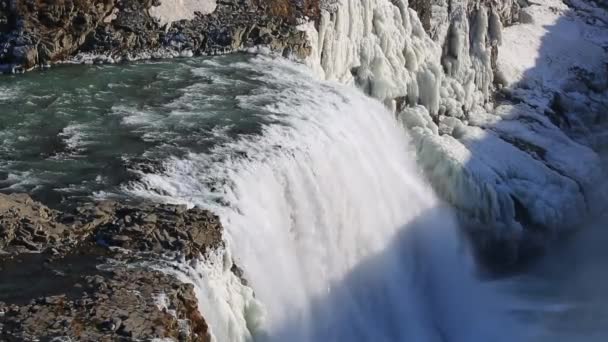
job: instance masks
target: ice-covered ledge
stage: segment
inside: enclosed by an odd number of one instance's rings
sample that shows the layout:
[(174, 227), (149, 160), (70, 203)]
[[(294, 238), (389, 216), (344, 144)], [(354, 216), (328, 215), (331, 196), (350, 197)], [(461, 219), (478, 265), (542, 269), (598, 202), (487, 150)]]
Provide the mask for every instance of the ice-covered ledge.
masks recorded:
[[(607, 31), (605, 10), (578, 0), (570, 0), (569, 6), (560, 0), (542, 0), (520, 10), (518, 2), (509, 0), (489, 2), (470, 0), (451, 1), (451, 6), (440, 0), (429, 3), (399, 0), (341, 0), (333, 11), (323, 11), (317, 27), (305, 26), (313, 51), (306, 62), (323, 77), (357, 85), (369, 94), (393, 107), (411, 130), (417, 144), (420, 164), (439, 193), (460, 210), (464, 222), (473, 228), (482, 241), (489, 236), (506, 242), (507, 250), (503, 254), (507, 261), (518, 258), (523, 252), (518, 250), (527, 240), (541, 241), (562, 231), (577, 228), (602, 199), (603, 192), (598, 190), (602, 176), (601, 160), (593, 149), (606, 135), (601, 123), (607, 108), (605, 54)], [(428, 23), (421, 22), (418, 12), (431, 13)], [(551, 36), (559, 39), (551, 45)]]

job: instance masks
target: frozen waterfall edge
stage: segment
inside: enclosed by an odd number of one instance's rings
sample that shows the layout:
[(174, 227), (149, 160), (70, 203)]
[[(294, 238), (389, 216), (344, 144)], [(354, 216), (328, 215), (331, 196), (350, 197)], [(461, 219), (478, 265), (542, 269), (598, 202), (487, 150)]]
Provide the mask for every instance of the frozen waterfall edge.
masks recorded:
[[(601, 180), (602, 163), (594, 149), (602, 148), (604, 132), (594, 128), (593, 115), (580, 111), (587, 104), (599, 118), (600, 108), (607, 108), (606, 84), (599, 84), (593, 89), (567, 89), (572, 82), (599, 83), (583, 76), (595, 73), (606, 76), (606, 71), (594, 64), (583, 72), (574, 72), (564, 68), (553, 71), (563, 75), (561, 81), (545, 84), (534, 79), (535, 69), (545, 68), (543, 58), (558, 58), (562, 51), (544, 47), (553, 45), (551, 23), (558, 29), (565, 17), (574, 15), (574, 27), (589, 31), (583, 11), (573, 5), (568, 6), (557, 0), (547, 0), (521, 8), (518, 1), (496, 1), (491, 3), (473, 0), (444, 1), (424, 2), (401, 0), (334, 1), (323, 11), (316, 26), (311, 23), (299, 27), (306, 32), (312, 49), (306, 63), (322, 78), (358, 86), (369, 95), (382, 101), (398, 115), (414, 137), (420, 165), (439, 194), (458, 209), (463, 223), (470, 228), (482, 249), (491, 250), (496, 242), (505, 246), (497, 257), (508, 263), (541, 251), (546, 241), (561, 233), (578, 227), (590, 213), (596, 212), (605, 187)], [(514, 78), (512, 52), (521, 50), (528, 41), (516, 39), (521, 31), (538, 36), (538, 60), (525, 68), (519, 67), (520, 79)], [(598, 47), (594, 49), (583, 45), (590, 59), (602, 60), (606, 55), (598, 42), (583, 42)], [(580, 55), (570, 54), (561, 64), (577, 65)], [(577, 125), (573, 127), (556, 118), (564, 115)], [(546, 13), (550, 7), (559, 9), (551, 15)], [(597, 9), (597, 15), (605, 15), (605, 10)]]

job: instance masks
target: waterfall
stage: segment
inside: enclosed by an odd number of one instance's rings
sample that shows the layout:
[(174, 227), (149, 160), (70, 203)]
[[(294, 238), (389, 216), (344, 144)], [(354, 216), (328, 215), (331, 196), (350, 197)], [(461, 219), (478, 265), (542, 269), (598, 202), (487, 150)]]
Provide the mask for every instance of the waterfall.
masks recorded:
[[(256, 56), (251, 62), (234, 64), (241, 74), (255, 70), (260, 87), (251, 94), (237, 97), (238, 106), (256, 112), (265, 123), (261, 135), (249, 135), (218, 147), (208, 154), (190, 154), (185, 158), (172, 158), (165, 163), (166, 171), (160, 174), (147, 174), (128, 190), (137, 195), (209, 208), (219, 215), (225, 229), (226, 248), (215, 253), (206, 261), (185, 264), (176, 262), (167, 270), (196, 286), (201, 308), (217, 341), (458, 341), (488, 341), (515, 340), (507, 319), (498, 309), (499, 298), (484, 284), (475, 279), (473, 263), (449, 209), (444, 207), (424, 180), (415, 163), (415, 154), (403, 125), (380, 103), (354, 88), (315, 79), (306, 67), (282, 60)], [(245, 285), (231, 271), (234, 262), (244, 271)]]

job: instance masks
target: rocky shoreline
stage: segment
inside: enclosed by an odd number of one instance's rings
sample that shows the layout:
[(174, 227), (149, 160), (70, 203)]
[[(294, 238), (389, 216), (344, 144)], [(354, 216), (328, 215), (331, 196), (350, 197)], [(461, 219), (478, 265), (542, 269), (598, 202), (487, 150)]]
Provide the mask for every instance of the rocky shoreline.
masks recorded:
[(191, 13), (191, 18), (169, 22), (152, 14), (154, 9), (161, 5), (162, 1), (144, 0), (96, 0), (92, 1), (58, 0), (39, 2), (12, 1), (4, 0), (0, 2), (0, 71), (6, 73), (22, 72), (38, 67), (47, 67), (58, 62), (103, 63), (142, 59), (184, 56), (221, 54), (263, 45), (285, 56), (292, 55), (303, 58), (311, 52), (304, 32), (297, 29), (298, 23), (318, 19), (320, 8), (317, 0), (296, 1), (282, 0), (262, 1), (244, 0), (220, 1), (212, 13), (204, 14), (197, 12)]
[(167, 339), (182, 341), (211, 341), (208, 326), (200, 312), (193, 285), (183, 283), (172, 276), (145, 266), (163, 258), (178, 258), (184, 262), (194, 261), (209, 251), (222, 246), (221, 226), (218, 218), (210, 212), (199, 209), (187, 209), (182, 206), (143, 204), (134, 206), (111, 202), (92, 203), (80, 207), (69, 213), (52, 210), (24, 194), (0, 195), (0, 341), (121, 341)]

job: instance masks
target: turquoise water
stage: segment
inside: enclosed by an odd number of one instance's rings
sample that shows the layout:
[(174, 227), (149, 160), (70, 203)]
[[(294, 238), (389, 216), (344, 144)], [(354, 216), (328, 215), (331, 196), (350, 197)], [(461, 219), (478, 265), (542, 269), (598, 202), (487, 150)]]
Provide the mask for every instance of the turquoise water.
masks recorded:
[(59, 67), (49, 71), (0, 78), (0, 191), (26, 191), (53, 204), (88, 196), (97, 191), (113, 191), (121, 184), (136, 177), (136, 171), (158, 167), (158, 162), (169, 155), (179, 156), (188, 152), (204, 152), (219, 143), (233, 139), (239, 135), (258, 133), (263, 121), (257, 113), (239, 107), (236, 97), (254, 92), (261, 84), (252, 70), (234, 67), (250, 57), (242, 55), (224, 57), (137, 63), (128, 65), (74, 66)]

